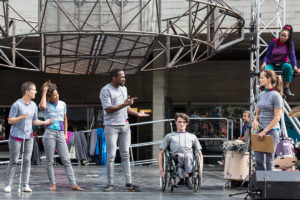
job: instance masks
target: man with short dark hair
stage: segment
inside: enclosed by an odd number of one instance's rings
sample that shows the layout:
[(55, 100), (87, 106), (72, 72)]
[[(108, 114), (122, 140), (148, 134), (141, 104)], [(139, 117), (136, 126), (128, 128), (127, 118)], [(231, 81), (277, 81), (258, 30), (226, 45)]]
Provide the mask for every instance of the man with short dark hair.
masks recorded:
[(245, 142), (247, 139), (248, 130), (248, 126), (250, 122), (250, 111), (244, 111), (243, 114), (242, 118), (243, 120), (243, 125), (241, 135), (238, 139), (239, 139)]
[(127, 93), (127, 89), (125, 86), (125, 75), (124, 71), (117, 69), (113, 69), (110, 74), (111, 74), (111, 82), (106, 85), (101, 89), (100, 94), (100, 98), (104, 112), (105, 137), (107, 146), (107, 175), (108, 183), (104, 190), (105, 192), (109, 192), (113, 191), (114, 187), (114, 162), (116, 154), (117, 144), (119, 145), (120, 152), (123, 170), (124, 171), (126, 183), (125, 187), (125, 191), (140, 191), (139, 187), (132, 184), (131, 175), (130, 165), (129, 160), (129, 149), (131, 142), (130, 128), (128, 121), (128, 114), (133, 115), (139, 117), (146, 117), (150, 115), (141, 112), (137, 112), (130, 108), (130, 104), (131, 106), (137, 98), (130, 98)]
[(4, 188), (4, 192), (10, 193), (16, 166), (17, 165), (21, 147), (23, 142), (25, 142), (24, 147), (23, 163), (22, 180), (22, 192), (30, 192), (32, 191), (29, 185), (30, 170), (31, 158), (33, 146), (33, 132), (32, 125), (46, 125), (51, 124), (51, 120), (42, 121), (38, 119), (38, 109), (35, 103), (31, 100), (34, 99), (37, 92), (35, 84), (31, 82), (26, 82), (22, 84), (21, 89), (23, 97), (12, 104), (9, 115), (8, 122), (11, 126), (9, 138), (9, 147), (10, 161), (8, 165), (7, 170), (6, 187)]
[(175, 120), (177, 131), (167, 134), (164, 138), (160, 147), (160, 151), (158, 157), (158, 164), (160, 172), (160, 176), (164, 178), (163, 163), (163, 155), (166, 150), (170, 148), (171, 157), (178, 162), (178, 174), (180, 178), (179, 185), (186, 184), (189, 189), (192, 189), (192, 184), (189, 177), (193, 167), (192, 165), (193, 159), (193, 151), (196, 150), (199, 156), (200, 162), (200, 169), (202, 172), (203, 166), (203, 156), (201, 150), (202, 148), (197, 137), (194, 135), (186, 131), (186, 128), (190, 120), (186, 114), (182, 113), (175, 113)]

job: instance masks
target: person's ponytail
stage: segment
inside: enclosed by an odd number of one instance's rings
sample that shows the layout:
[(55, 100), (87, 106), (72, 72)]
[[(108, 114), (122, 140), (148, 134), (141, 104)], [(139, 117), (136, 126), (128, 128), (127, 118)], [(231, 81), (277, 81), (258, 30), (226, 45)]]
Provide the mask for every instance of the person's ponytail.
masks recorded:
[(281, 96), (283, 95), (282, 90), (282, 80), (280, 76), (276, 76), (276, 81), (274, 85), (274, 89), (278, 92), (279, 92)]

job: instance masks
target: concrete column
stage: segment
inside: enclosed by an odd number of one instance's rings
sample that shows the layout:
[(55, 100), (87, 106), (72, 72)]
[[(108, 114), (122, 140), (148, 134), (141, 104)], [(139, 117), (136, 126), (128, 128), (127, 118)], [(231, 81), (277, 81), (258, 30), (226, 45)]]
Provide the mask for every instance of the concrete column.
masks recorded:
[[(161, 120), (165, 118), (165, 93), (166, 95), (165, 89), (166, 91), (165, 82), (165, 71), (163, 70), (159, 70), (157, 71), (153, 71), (153, 120)], [(165, 123), (154, 123), (153, 126), (153, 141), (157, 141), (162, 140), (165, 133)], [(159, 145), (154, 145), (153, 148), (153, 158), (156, 158), (158, 154), (159, 150)]]

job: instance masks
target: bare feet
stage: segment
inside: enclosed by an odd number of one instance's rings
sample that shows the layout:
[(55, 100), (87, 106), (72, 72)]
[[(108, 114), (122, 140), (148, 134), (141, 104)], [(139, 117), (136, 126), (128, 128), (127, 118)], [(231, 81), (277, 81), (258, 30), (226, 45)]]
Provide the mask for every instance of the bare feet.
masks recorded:
[(85, 190), (81, 188), (76, 184), (74, 184), (72, 188), (72, 190), (80, 191), (84, 191)]
[(52, 184), (50, 188), (50, 191), (56, 191), (56, 184)]

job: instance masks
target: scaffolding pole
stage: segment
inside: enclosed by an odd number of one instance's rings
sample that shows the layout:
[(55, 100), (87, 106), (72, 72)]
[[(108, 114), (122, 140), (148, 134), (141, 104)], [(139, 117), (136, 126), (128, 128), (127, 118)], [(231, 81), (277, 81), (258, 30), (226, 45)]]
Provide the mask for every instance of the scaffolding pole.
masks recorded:
[[(251, 43), (250, 52), (250, 100), (251, 122), (255, 114), (255, 109), (256, 105), (257, 97), (260, 91), (259, 86), (260, 60), (262, 60), (262, 56), (268, 47), (268, 41), (266, 41), (263, 34), (266, 33), (271, 33), (273, 36), (278, 38), (281, 28), (285, 25), (286, 7), (286, 0), (251, 0), (251, 11), (250, 34), (250, 39)], [(288, 136), (284, 119), (288, 112), (282, 112), (281, 123), (281, 131), (284, 136)], [(273, 11), (274, 11), (272, 18), (270, 12), (270, 6), (274, 7)], [(295, 127), (298, 123), (292, 123), (299, 135), (299, 128)], [(265, 19), (264, 17), (268, 15), (271, 18)], [(264, 13), (267, 9), (268, 13)], [(285, 105), (289, 103), (284, 102)]]

